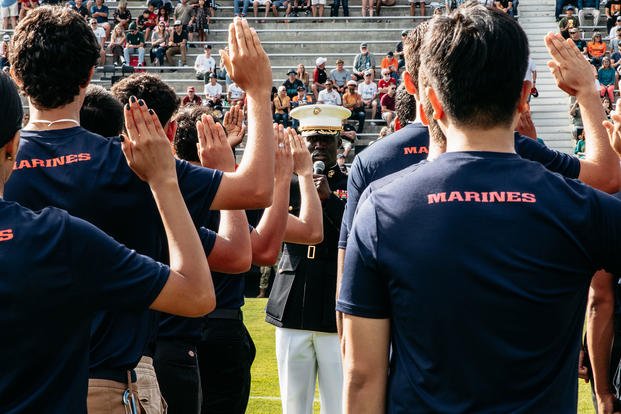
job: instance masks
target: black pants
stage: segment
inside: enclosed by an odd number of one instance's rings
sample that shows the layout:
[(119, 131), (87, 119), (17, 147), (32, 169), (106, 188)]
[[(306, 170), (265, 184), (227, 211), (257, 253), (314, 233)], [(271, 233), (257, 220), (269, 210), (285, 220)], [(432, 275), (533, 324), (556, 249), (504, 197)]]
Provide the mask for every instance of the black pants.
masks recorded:
[(200, 414), (201, 389), (197, 358), (196, 345), (180, 340), (157, 340), (154, 358), (154, 366), (162, 394), (168, 405), (168, 414)]
[(198, 347), (198, 357), (203, 397), (202, 414), (245, 414), (250, 391), (251, 377), (250, 369), (255, 357), (256, 351), (253, 341), (241, 320), (223, 319), (207, 319), (202, 339)]

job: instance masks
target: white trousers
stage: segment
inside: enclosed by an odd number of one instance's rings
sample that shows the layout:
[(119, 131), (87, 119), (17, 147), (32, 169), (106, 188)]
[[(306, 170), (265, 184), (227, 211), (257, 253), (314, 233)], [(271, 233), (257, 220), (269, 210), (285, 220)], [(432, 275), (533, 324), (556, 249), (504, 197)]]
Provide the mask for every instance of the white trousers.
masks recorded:
[(579, 24), (581, 26), (585, 25), (585, 19), (586, 15), (590, 15), (592, 16), (594, 21), (593, 25), (597, 27), (598, 24), (600, 13), (599, 9), (593, 8), (588, 8), (586, 7), (584, 8), (578, 12)]
[(339, 341), (337, 334), (282, 328), (276, 328), (276, 352), (283, 414), (312, 414), (316, 379), (318, 375), (321, 410), (321, 414), (342, 414), (342, 366)]

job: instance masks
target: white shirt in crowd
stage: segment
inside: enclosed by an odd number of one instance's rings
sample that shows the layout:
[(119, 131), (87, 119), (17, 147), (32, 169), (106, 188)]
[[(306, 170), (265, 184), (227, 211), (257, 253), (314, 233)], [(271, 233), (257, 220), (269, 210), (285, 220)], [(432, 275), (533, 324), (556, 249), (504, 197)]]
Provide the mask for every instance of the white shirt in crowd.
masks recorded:
[(98, 27), (94, 29), (93, 30), (93, 31), (97, 40), (101, 47), (102, 46), (103, 48), (103, 44), (105, 37), (105, 29), (102, 28), (102, 27)]
[(536, 65), (532, 58), (530, 57), (529, 57), (527, 69), (524, 79), (526, 81), (530, 81), (532, 84), (533, 78), (533, 72), (536, 72)]
[(223, 90), (221, 85), (217, 82), (214, 86), (210, 83), (204, 85), (204, 92), (205, 96), (209, 97), (213, 97), (220, 98)]
[(372, 99), (376, 96), (377, 92), (377, 87), (376, 83), (372, 82), (368, 84), (363, 82), (358, 85), (358, 92), (362, 97), (363, 100), (367, 100)]
[(325, 89), (321, 91), (320, 91), (318, 95), (318, 103), (320, 103), (332, 105), (341, 105), (341, 98), (339, 93), (334, 89), (331, 89), (333, 90), (329, 92), (327, 91), (329, 90)]
[(228, 87), (228, 92), (230, 92), (230, 98), (233, 99), (241, 99), (243, 95), (244, 91), (238, 86), (234, 83), (231, 83)]
[(213, 72), (215, 68), (216, 63), (213, 57), (208, 57), (204, 54), (197, 56), (194, 66), (196, 72), (204, 74), (204, 73)]

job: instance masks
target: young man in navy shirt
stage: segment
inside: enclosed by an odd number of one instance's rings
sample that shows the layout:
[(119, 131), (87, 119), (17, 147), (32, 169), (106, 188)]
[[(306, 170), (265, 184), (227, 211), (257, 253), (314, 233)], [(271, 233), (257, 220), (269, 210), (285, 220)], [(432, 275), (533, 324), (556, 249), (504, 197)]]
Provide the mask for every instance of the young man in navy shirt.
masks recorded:
[[(128, 168), (121, 153), (119, 140), (105, 140), (79, 127), (79, 110), (97, 60), (98, 46), (93, 33), (79, 16), (66, 9), (56, 9), (44, 6), (32, 12), (23, 20), (14, 37), (14, 48), (10, 58), (14, 77), (28, 96), (30, 107), (30, 122), (24, 134), (13, 178), (5, 191), (7, 199), (15, 200), (33, 209), (39, 209), (49, 205), (57, 206), (96, 225), (129, 247), (152, 258), (165, 260), (163, 230), (150, 191)], [(236, 19), (230, 28), (230, 55), (223, 56), (228, 71), (247, 91), (250, 128), (247, 149), (239, 168), (235, 173), (225, 173), (177, 162), (177, 172), (182, 193), (195, 223), (205, 219), (210, 208), (223, 209), (257, 208), (269, 205), (273, 188), (273, 135), (269, 105), (269, 89), (271, 78), (268, 59), (255, 33), (251, 32), (246, 22)], [(142, 355), (155, 321), (147, 312), (125, 312), (115, 308), (97, 315), (92, 325), (90, 364), (92, 377), (108, 382), (111, 391), (135, 377), (132, 371)], [(169, 136), (174, 127), (167, 120), (177, 108), (169, 108), (168, 115), (157, 113)], [(239, 68), (249, 66), (258, 67), (261, 72), (250, 75)], [(242, 40), (238, 44), (235, 34)]]
[[(527, 37), (515, 22), (501, 12), (472, 5), (433, 20), (421, 51), (421, 99), (432, 106), (429, 115), (436, 119), (447, 138), (447, 153), (375, 192), (360, 209), (349, 240), (338, 310), (344, 312), (343, 337), (345, 383), (344, 410), (348, 413), (383, 412), (575, 412), (577, 400), (577, 359), (589, 277), (600, 267), (618, 273), (621, 263), (616, 251), (621, 235), (621, 202), (580, 183), (546, 171), (543, 166), (521, 159), (515, 152), (514, 128), (521, 111), (525, 110), (530, 85), (522, 83), (528, 55)], [(603, 109), (597, 110), (598, 97), (588, 80), (588, 66), (573, 43), (564, 43), (558, 35), (545, 38), (554, 60), (552, 67), (563, 88), (590, 109), (584, 124), (591, 137), (605, 135)]]
[[(3, 270), (0, 307), (0, 328), (11, 339), (1, 343), (0, 411), (4, 413), (86, 413), (89, 333), (91, 320), (95, 312), (109, 307), (136, 312), (148, 308), (190, 316), (198, 316), (211, 310), (216, 304), (209, 268), (200, 241), (183, 200), (176, 178), (175, 165), (163, 130), (148, 108), (135, 100), (125, 110), (128, 139), (123, 145), (123, 151), (133, 171), (148, 183), (162, 218), (169, 247), (170, 268), (126, 248), (90, 224), (54, 207), (35, 212), (10, 201), (0, 200), (0, 260)], [(18, 146), (22, 117), (21, 99), (9, 77), (0, 74), (0, 196), (13, 169)], [(136, 398), (131, 386), (125, 395), (128, 403)]]

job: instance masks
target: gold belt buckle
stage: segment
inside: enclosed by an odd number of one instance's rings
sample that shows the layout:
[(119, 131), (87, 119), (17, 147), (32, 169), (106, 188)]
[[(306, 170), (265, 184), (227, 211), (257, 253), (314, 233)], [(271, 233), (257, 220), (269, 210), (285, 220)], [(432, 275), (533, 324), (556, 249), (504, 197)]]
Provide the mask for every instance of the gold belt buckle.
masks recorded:
[(307, 254), (307, 258), (310, 259), (314, 259), (315, 257), (315, 251), (316, 249), (314, 245), (309, 245), (308, 247)]

